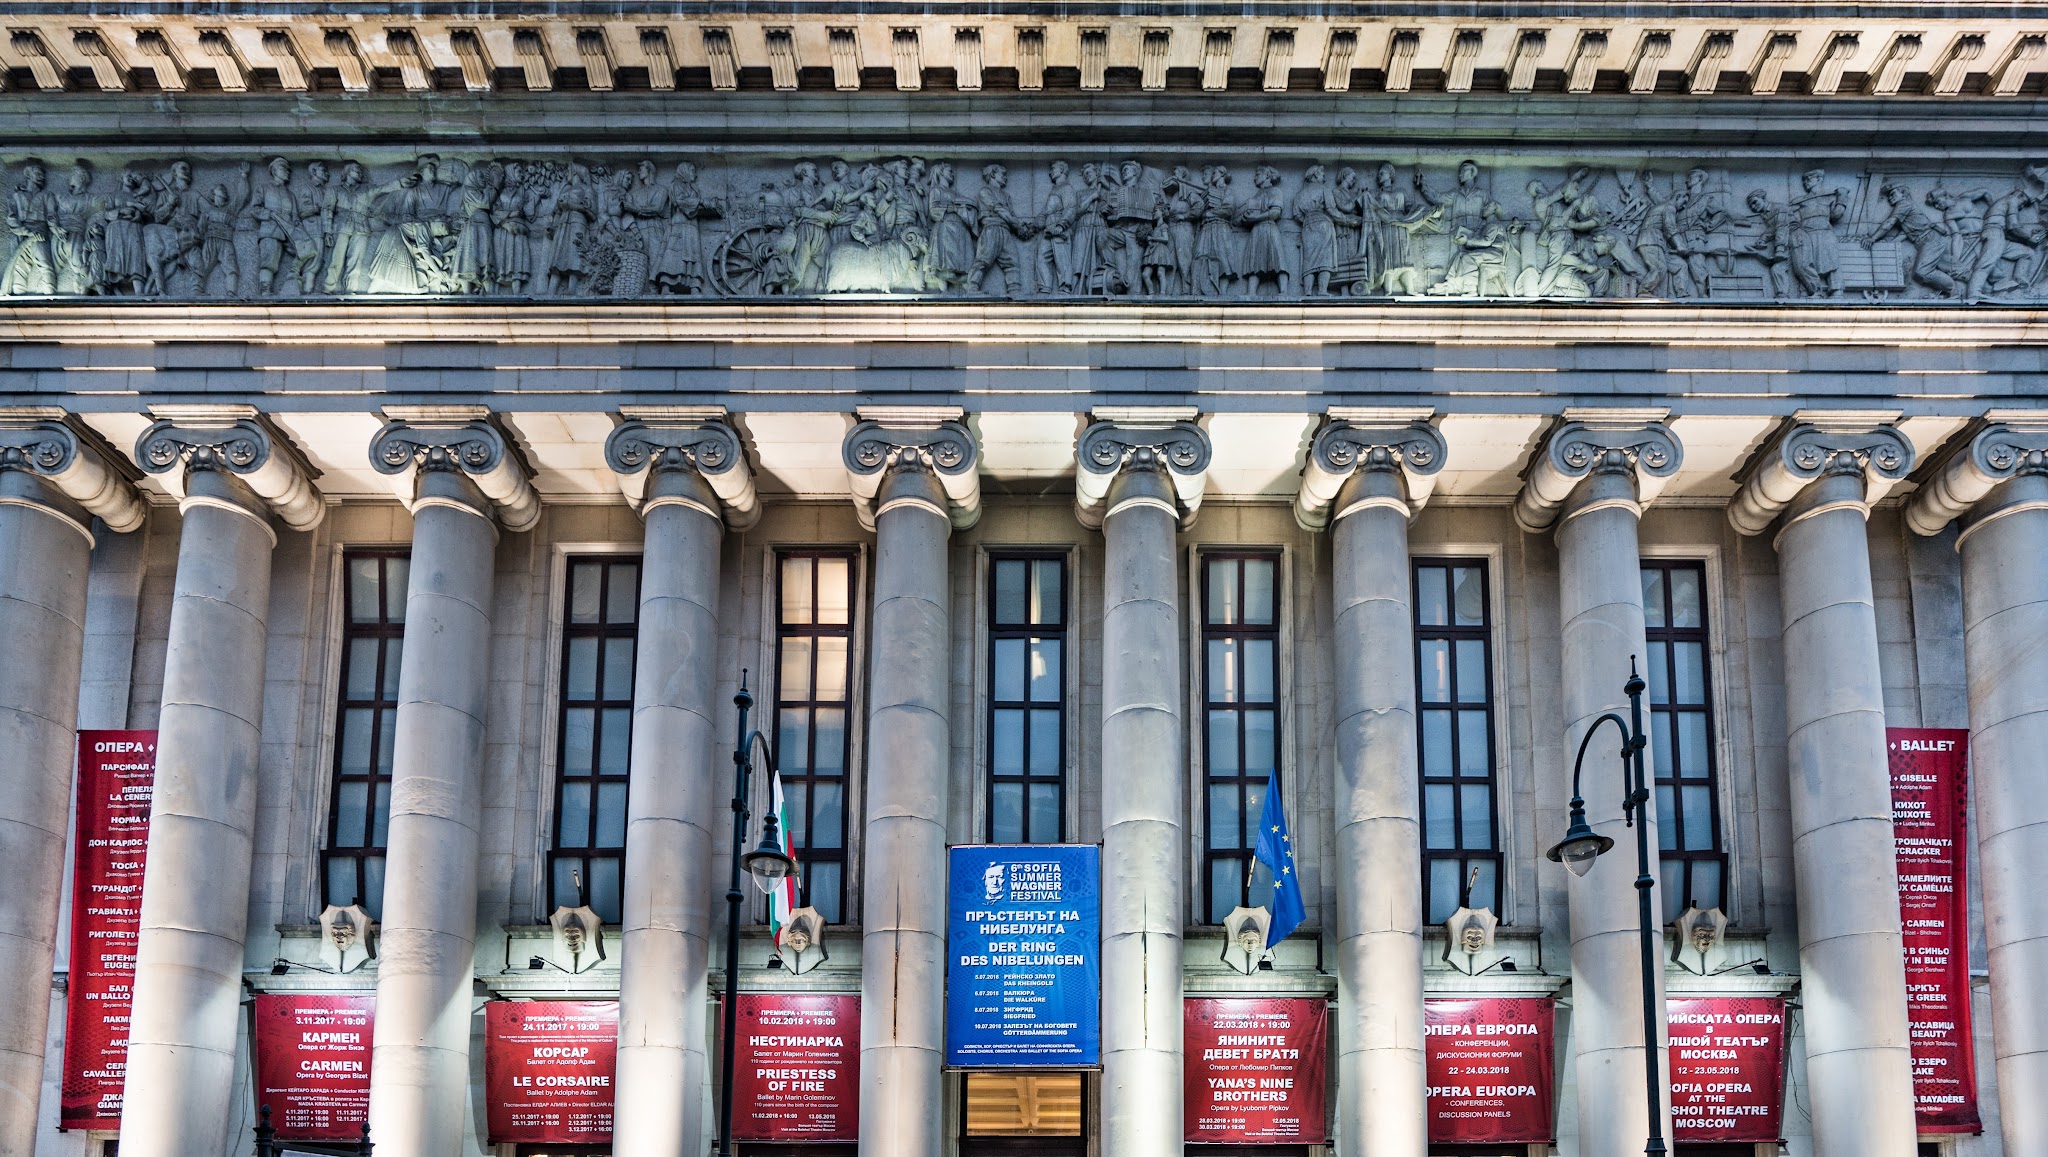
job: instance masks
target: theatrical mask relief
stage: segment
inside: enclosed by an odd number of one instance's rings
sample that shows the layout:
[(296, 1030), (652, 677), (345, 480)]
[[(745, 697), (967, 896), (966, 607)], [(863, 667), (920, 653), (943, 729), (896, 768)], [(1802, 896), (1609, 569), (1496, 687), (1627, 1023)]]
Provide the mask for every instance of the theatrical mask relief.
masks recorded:
[(1346, 297), (1735, 301), (2042, 300), (2048, 164), (2024, 164), (2017, 172), (1780, 167), (1748, 170), (1409, 164), (1130, 159), (1009, 163), (898, 156), (714, 168), (671, 157), (611, 161), (411, 154), (394, 162), (280, 156), (228, 165), (175, 159), (15, 159), (10, 165), (0, 295), (231, 299), (415, 296), (538, 298), (762, 298), (851, 294), (1018, 298), (1307, 299)]

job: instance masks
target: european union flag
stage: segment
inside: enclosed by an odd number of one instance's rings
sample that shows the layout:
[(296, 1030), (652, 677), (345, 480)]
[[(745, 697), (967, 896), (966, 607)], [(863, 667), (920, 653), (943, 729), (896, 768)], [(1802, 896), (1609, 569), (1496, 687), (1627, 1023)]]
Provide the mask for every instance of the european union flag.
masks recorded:
[(1256, 860), (1266, 866), (1273, 875), (1272, 915), (1267, 938), (1269, 948), (1291, 934), (1305, 919), (1304, 901), (1281, 796), (1278, 773), (1276, 768), (1270, 775), (1266, 789), (1255, 853)]

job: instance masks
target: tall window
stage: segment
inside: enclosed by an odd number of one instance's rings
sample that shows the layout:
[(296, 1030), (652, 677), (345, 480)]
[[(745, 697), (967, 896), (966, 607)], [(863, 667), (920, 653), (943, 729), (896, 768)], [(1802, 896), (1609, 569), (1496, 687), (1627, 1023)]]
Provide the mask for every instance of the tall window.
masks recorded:
[(1278, 704), (1278, 557), (1273, 554), (1205, 554), (1202, 570), (1206, 778), (1205, 909), (1209, 923), (1221, 923), (1233, 907), (1266, 901), (1271, 889), (1270, 872), (1252, 858), (1266, 787), (1277, 766), (1279, 747)]
[(343, 568), (344, 627), (333, 788), (323, 866), (325, 903), (341, 905), (359, 901), (374, 918), (381, 918), (394, 734), (410, 558), (404, 551), (348, 551)]
[(991, 658), (989, 815), (987, 839), (994, 843), (1048, 843), (1062, 840), (1065, 806), (1064, 749), (1065, 563), (1060, 557), (997, 557), (991, 564)]
[(776, 759), (783, 781), (789, 834), (801, 865), (804, 899), (829, 922), (840, 923), (843, 914), (846, 830), (848, 719), (850, 710), (853, 583), (853, 555), (846, 553), (783, 554), (778, 561), (778, 677), (776, 687)]
[(1688, 906), (1724, 908), (1725, 863), (1716, 804), (1716, 775), (1709, 687), (1708, 630), (1704, 593), (1704, 565), (1696, 561), (1651, 561), (1641, 566), (1648, 649), (1647, 675), (1651, 711), (1650, 724), (1659, 825), (1661, 880), (1666, 923), (1677, 918)]
[(1496, 820), (1493, 683), (1487, 569), (1482, 559), (1417, 559), (1413, 571), (1422, 810), (1424, 828), (1423, 877), (1425, 909), (1429, 923), (1441, 923), (1461, 906), (1499, 910), (1498, 885), (1501, 861)]
[(564, 633), (559, 758), (553, 848), (550, 855), (551, 906), (574, 906), (586, 903), (608, 924), (621, 921), (622, 870), (625, 850), (640, 564), (636, 556), (573, 557), (569, 562)]

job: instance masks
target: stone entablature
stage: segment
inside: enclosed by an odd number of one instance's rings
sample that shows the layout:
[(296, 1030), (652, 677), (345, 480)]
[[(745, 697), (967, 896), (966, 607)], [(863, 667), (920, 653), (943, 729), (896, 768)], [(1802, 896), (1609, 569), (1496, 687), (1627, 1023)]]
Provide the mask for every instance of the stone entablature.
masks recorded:
[(1255, 15), (1241, 6), (1197, 3), (1136, 20), (1113, 12), (925, 4), (892, 11), (821, 7), (763, 12), (680, 5), (627, 17), (612, 6), (401, 11), (360, 3), (189, 12), (132, 5), (113, 12), (57, 2), (9, 14), (0, 61), (38, 90), (284, 92), (396, 89), (410, 93), (763, 87), (1031, 92), (1067, 83), (1088, 92), (1134, 84), (1142, 91), (1214, 92), (1254, 80), (1263, 91), (1467, 92), (1489, 84), (1508, 92), (1871, 95), (2018, 95), (2043, 66), (2048, 24), (2034, 8), (2001, 5), (1966, 14), (1951, 6), (1840, 6), (1770, 14), (1735, 4), (1694, 4), (1647, 21), (1639, 11), (1567, 4), (1516, 5), (1514, 17), (1497, 20), (1463, 4), (1325, 5)]
[(255, 153), (238, 162), (131, 154), (16, 159), (4, 213), (9, 239), (0, 294), (20, 298), (303, 300), (396, 297), (580, 300), (759, 299), (887, 294), (931, 298), (1254, 302), (1332, 297), (1747, 302), (1946, 300), (2013, 303), (2042, 301), (2048, 258), (2048, 165), (2013, 160), (1863, 162), (1804, 156), (1707, 169), (1667, 159), (1400, 158), (1334, 146), (1320, 156), (1056, 152), (965, 155), (882, 152), (737, 161), (679, 150), (455, 154), (368, 148), (332, 153)]

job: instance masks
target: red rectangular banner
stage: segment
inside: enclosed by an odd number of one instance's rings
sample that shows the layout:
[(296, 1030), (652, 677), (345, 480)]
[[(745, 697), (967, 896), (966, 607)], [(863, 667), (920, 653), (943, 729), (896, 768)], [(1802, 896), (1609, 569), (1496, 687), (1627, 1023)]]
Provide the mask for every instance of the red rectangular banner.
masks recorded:
[(374, 996), (370, 994), (303, 995), (258, 994), (254, 999), (254, 1057), (259, 1105), (269, 1107), (277, 1141), (357, 1141), (368, 1109)]
[(1550, 998), (1478, 998), (1425, 1000), (1428, 1136), (1430, 1143), (1511, 1144), (1554, 1141), (1552, 1120), (1553, 1002)]
[(494, 1001), (486, 1004), (485, 1077), (488, 1143), (608, 1144), (612, 1139), (618, 1023), (617, 1001)]
[(1918, 1130), (1922, 1133), (1980, 1133), (1976, 1093), (1968, 951), (1967, 828), (1967, 730), (1887, 728), (1887, 737)]
[(1675, 1142), (1779, 1142), (1784, 1094), (1786, 1002), (1776, 997), (1677, 997), (1667, 999), (1672, 1130)]
[(158, 735), (154, 730), (87, 730), (78, 732), (78, 780), (64, 1058), (59, 1127), (66, 1129), (116, 1129), (119, 1124)]
[(737, 1141), (858, 1141), (860, 998), (856, 995), (815, 995), (784, 993), (742, 994), (737, 997), (733, 1133)]
[(1326, 1085), (1328, 1027), (1327, 1001), (1319, 999), (1263, 998), (1190, 998), (1185, 1001), (1185, 1141), (1212, 1144), (1321, 1144), (1327, 1140)]

